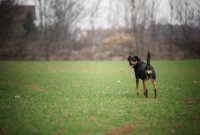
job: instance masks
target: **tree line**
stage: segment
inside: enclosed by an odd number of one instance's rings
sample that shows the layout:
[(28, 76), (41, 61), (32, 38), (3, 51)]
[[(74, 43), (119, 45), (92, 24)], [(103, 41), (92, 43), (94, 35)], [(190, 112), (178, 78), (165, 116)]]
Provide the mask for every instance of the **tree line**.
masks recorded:
[[(146, 56), (146, 53), (149, 49), (152, 53), (154, 59), (183, 59), (200, 58), (200, 0), (168, 0), (165, 6), (168, 6), (168, 12), (159, 21), (158, 18), (162, 11), (161, 6), (161, 2), (157, 0), (132, 0), (116, 1), (108, 0), (106, 9), (102, 5), (102, 1), (100, 0), (93, 1), (81, 0), (34, 0), (37, 17), (38, 17), (35, 24), (32, 13), (28, 11), (24, 21), (20, 23), (24, 30), (19, 32), (15, 26), (16, 24), (14, 9), (17, 6), (21, 4), (15, 0), (0, 0), (0, 59), (27, 60), (108, 60), (112, 60), (115, 58), (119, 58), (119, 60), (124, 60), (127, 55), (133, 55)], [(104, 17), (107, 21), (108, 26), (107, 30), (104, 30), (104, 38), (100, 40), (96, 40), (99, 35), (97, 25), (99, 17), (107, 11), (110, 11)], [(80, 29), (79, 26), (85, 23), (89, 24), (88, 28), (90, 32), (87, 36), (87, 40), (81, 41), (77, 41), (77, 36)], [(123, 39), (123, 42), (116, 43), (114, 39), (112, 42), (106, 43), (103, 41), (111, 39), (115, 35), (119, 38)], [(130, 37), (133, 39), (127, 41), (125, 37)]]

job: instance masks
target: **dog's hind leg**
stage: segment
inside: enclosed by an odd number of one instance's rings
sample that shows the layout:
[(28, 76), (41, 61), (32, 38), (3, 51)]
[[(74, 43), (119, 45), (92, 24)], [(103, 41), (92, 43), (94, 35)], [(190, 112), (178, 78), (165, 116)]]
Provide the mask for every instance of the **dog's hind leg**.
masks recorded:
[(154, 94), (155, 98), (157, 98), (156, 87), (156, 81), (152, 79), (151, 81), (152, 81), (154, 88)]
[(144, 97), (145, 95), (147, 99), (148, 97), (148, 95), (147, 84), (146, 85), (147, 80), (143, 80), (143, 85), (144, 93)]
[(139, 95), (139, 79), (136, 79), (136, 83), (137, 91), (137, 95)]

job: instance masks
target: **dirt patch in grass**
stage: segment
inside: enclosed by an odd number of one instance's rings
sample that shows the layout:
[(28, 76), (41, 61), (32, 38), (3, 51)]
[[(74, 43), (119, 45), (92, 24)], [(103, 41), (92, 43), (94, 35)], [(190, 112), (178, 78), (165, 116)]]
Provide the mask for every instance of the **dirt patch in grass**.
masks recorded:
[(5, 84), (14, 85), (18, 84), (15, 82), (10, 82), (2, 80), (0, 80), (0, 83)]
[(115, 129), (111, 131), (109, 131), (106, 133), (104, 134), (107, 135), (127, 135), (131, 133), (137, 126), (136, 124), (127, 124), (119, 128)]
[(0, 131), (0, 135), (2, 135), (6, 133), (7, 131), (7, 129), (5, 128), (1, 128)]
[(171, 133), (173, 133), (173, 134), (178, 130), (182, 128), (187, 128), (183, 125), (179, 124), (175, 124), (171, 126)]
[(173, 129), (179, 129), (183, 127), (183, 126), (179, 124), (175, 124), (174, 126), (173, 124)]
[(183, 99), (182, 100), (182, 101), (188, 103), (188, 104), (195, 103), (197, 101), (195, 99), (185, 98)]
[(199, 116), (194, 119), (194, 120), (199, 123), (200, 123), (200, 116)]
[(35, 85), (24, 85), (27, 87), (35, 91), (42, 91), (40, 92), (45, 91), (45, 89)]
[(13, 82), (1, 81), (0, 79), (0, 83), (5, 84), (14, 85), (18, 85), (16, 84), (21, 85), (22, 85), (31, 89), (35, 91), (45, 91), (45, 89), (40, 87), (36, 85), (28, 84), (25, 85), (21, 83)]

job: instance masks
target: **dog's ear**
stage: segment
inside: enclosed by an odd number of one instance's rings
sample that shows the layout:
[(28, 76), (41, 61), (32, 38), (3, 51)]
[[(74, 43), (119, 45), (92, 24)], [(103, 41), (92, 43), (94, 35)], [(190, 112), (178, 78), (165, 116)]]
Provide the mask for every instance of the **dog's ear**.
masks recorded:
[(141, 61), (141, 59), (137, 56), (133, 56), (138, 60), (136, 61)]
[(131, 56), (128, 56), (127, 60), (129, 61)]

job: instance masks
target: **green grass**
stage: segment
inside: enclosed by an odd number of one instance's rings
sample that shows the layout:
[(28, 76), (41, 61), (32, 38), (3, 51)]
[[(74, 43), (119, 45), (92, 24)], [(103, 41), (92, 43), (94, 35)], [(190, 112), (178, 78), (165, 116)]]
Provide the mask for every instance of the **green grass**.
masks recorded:
[(136, 87), (134, 75), (134, 71), (129, 68), (128, 62), (0, 62), (0, 134), (40, 134), (44, 135), (49, 134), (56, 135), (60, 134), (75, 135), (92, 135), (113, 134), (117, 132), (120, 134), (148, 135), (154, 134), (159, 135), (178, 134), (183, 135), (196, 134), (200, 134), (200, 60), (186, 61), (152, 61), (151, 63), (155, 68), (157, 75), (157, 94), (158, 98), (154, 99), (153, 85), (148, 81), (149, 98), (147, 100), (143, 95), (143, 88), (141, 79), (140, 81), (140, 95), (136, 96)]

